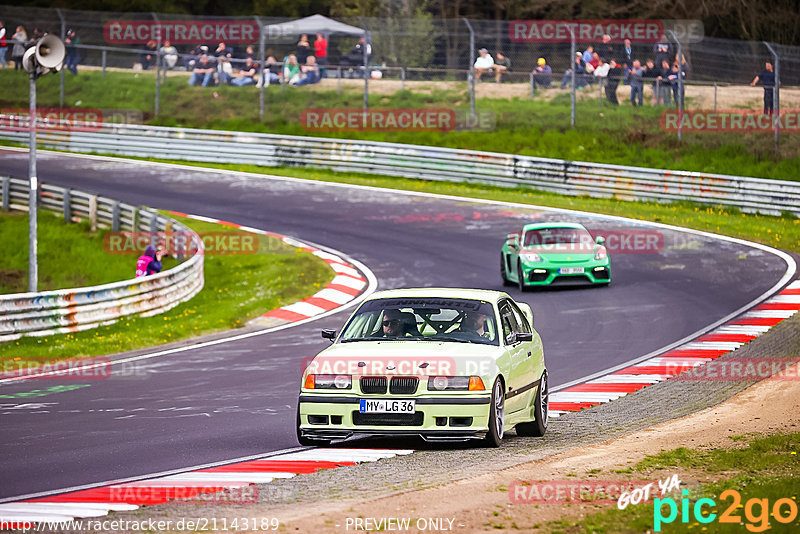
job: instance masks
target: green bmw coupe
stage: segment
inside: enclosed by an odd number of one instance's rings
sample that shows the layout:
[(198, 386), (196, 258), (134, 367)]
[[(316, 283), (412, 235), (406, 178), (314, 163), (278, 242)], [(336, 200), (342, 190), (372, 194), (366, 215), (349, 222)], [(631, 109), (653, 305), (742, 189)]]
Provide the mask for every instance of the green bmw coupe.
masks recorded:
[(353, 437), (370, 436), (420, 436), (427, 441), (462, 441), (482, 438), (490, 446), (499, 446), (506, 430), (515, 427), (519, 436), (543, 436), (547, 427), (548, 405), (548, 383), (541, 338), (533, 327), (533, 314), (529, 305), (516, 302), (505, 293), (487, 290), (422, 288), (378, 292), (363, 302), (350, 318), (341, 332), (323, 330), (322, 335), (334, 343), (314, 358), (303, 373), (297, 413), (298, 441), (304, 445), (317, 445)]
[(608, 285), (611, 280), (610, 258), (601, 235), (594, 239), (582, 224), (563, 222), (540, 223), (527, 224), (519, 232), (508, 234), (502, 248), (500, 260), (500, 274), (505, 285), (516, 284), (522, 292), (529, 287), (557, 284), (589, 284)]

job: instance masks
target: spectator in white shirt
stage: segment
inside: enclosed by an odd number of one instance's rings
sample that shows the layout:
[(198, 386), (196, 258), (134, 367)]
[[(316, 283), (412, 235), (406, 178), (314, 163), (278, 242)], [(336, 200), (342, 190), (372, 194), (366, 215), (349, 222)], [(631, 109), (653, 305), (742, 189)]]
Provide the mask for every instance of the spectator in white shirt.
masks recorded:
[(481, 48), (479, 51), (479, 56), (474, 63), (475, 75), (477, 80), (480, 81), (482, 74), (487, 72), (492, 69), (494, 62), (492, 56), (488, 52), (487, 48)]

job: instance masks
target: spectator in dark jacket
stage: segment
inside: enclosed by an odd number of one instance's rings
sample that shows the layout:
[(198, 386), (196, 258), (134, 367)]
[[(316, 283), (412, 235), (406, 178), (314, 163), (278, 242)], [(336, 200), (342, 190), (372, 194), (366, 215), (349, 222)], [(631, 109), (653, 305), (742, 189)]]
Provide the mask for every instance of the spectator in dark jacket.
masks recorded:
[(658, 82), (659, 92), (657, 96), (657, 103), (663, 103), (663, 105), (667, 106), (671, 105), (671, 91), (672, 93), (671, 84), (669, 78), (671, 74), (671, 67), (669, 62), (666, 58), (661, 61), (661, 67), (659, 70), (659, 74), (656, 78)]
[(654, 44), (653, 51), (655, 55), (655, 65), (661, 65), (664, 60), (670, 61), (673, 56), (672, 46), (664, 34), (662, 34), (658, 43)]
[(143, 70), (148, 70), (152, 68), (156, 63), (157, 44), (155, 40), (150, 40), (146, 43), (145, 50), (140, 55), (140, 62)]
[(765, 69), (754, 78), (749, 85), (754, 86), (760, 82), (764, 89), (764, 114), (772, 115), (774, 111), (774, 104), (773, 99), (775, 83), (775, 75), (772, 63), (766, 61), (765, 65)]
[(602, 39), (602, 43), (598, 46), (596, 51), (599, 55), (605, 62), (610, 63), (611, 59), (619, 60), (617, 53), (615, 45), (611, 43), (611, 38), (609, 34), (605, 34)]
[(606, 97), (609, 102), (615, 105), (619, 104), (616, 94), (617, 88), (624, 74), (620, 65), (617, 64), (616, 60), (612, 59), (609, 63), (609, 68), (605, 88)]
[(561, 89), (564, 89), (570, 82), (574, 68), (575, 76), (575, 81), (576, 89), (580, 88), (586, 85), (584, 77), (585, 73), (585, 65), (582, 58), (583, 54), (580, 52), (576, 52), (572, 68), (567, 69), (565, 72), (561, 82)]
[(534, 87), (549, 88), (552, 81), (552, 70), (550, 66), (546, 64), (545, 58), (540, 57), (537, 62), (537, 66), (533, 72)]
[(654, 61), (651, 59), (647, 59), (645, 67), (643, 67), (643, 72), (642, 77), (644, 83), (650, 82), (652, 89), (651, 106), (656, 104), (657, 93), (656, 80), (660, 74), (660, 69), (656, 68)]

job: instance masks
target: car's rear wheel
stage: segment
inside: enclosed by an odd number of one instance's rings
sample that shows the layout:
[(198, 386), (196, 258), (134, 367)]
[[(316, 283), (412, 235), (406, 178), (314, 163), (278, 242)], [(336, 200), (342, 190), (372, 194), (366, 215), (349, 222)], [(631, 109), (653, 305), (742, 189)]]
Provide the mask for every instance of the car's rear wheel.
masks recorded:
[(549, 389), (546, 371), (541, 378), (538, 390), (534, 400), (534, 414), (535, 420), (531, 422), (518, 424), (515, 426), (517, 435), (522, 436), (527, 436), (540, 437), (544, 435), (547, 429), (549, 406)]
[(487, 446), (492, 447), (500, 447), (504, 433), (504, 419), (505, 415), (504, 408), (504, 394), (503, 383), (499, 376), (494, 381), (492, 389), (492, 394), (489, 415), (489, 431), (485, 438)]
[(526, 287), (524, 281), (524, 274), (522, 269), (521, 262), (518, 261), (517, 267), (518, 279), (518, 287), (520, 291), (521, 292), (522, 292), (526, 291)]
[(509, 286), (514, 283), (508, 278), (506, 266), (507, 264), (505, 255), (501, 253), (500, 258), (500, 272), (502, 281), (504, 286)]
[(297, 439), (300, 445), (307, 446), (324, 446), (330, 444), (330, 440), (322, 439), (314, 439), (308, 438), (303, 436), (300, 429), (300, 413), (299, 406), (298, 404), (296, 420), (297, 426)]

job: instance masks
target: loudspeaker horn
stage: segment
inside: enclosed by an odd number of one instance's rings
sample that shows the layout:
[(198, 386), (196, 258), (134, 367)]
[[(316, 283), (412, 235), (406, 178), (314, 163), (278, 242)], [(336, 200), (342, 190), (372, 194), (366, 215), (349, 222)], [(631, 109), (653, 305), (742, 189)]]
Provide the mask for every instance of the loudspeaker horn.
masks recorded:
[(57, 37), (46, 33), (37, 43), (34, 48), (35, 50), (35, 57), (38, 64), (43, 67), (49, 69), (59, 70), (65, 58), (65, 44)]

